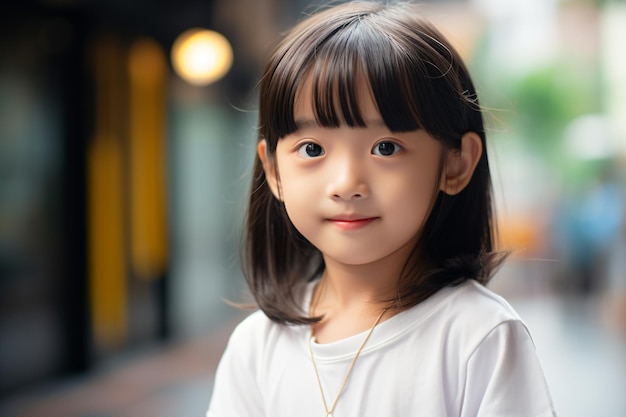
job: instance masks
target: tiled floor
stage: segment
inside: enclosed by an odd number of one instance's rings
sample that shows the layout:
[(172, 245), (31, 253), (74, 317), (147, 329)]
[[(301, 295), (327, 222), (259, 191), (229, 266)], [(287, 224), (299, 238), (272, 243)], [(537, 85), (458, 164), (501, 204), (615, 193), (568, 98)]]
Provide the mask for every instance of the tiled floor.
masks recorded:
[[(202, 417), (206, 411), (212, 387), (212, 375), (231, 328), (230, 323), (217, 333), (146, 354), (120, 364), (113, 368), (77, 379), (61, 382), (50, 387), (21, 395), (0, 405), (0, 417), (54, 416), (58, 417)], [(626, 417), (626, 333), (607, 311), (607, 304), (600, 298), (579, 299), (559, 299), (547, 297), (509, 299), (531, 329), (558, 412), (560, 417)]]

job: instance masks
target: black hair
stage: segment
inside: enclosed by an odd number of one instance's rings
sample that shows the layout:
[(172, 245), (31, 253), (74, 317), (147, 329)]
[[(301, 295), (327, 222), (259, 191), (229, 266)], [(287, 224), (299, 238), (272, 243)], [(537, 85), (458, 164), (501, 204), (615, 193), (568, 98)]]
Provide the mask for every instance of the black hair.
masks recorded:
[[(391, 131), (399, 132), (423, 129), (442, 144), (447, 151), (459, 152), (464, 133), (474, 132), (480, 137), (483, 151), (469, 184), (459, 193), (454, 195), (438, 192), (419, 239), (398, 281), (398, 298), (392, 301), (400, 308), (407, 308), (422, 301), (440, 289), (472, 279), (486, 284), (505, 256), (494, 249), (496, 232), (485, 132), (479, 101), (468, 71), (457, 52), (434, 26), (421, 16), (418, 8), (408, 4), (385, 5), (369, 2), (352, 2), (327, 9), (308, 17), (295, 26), (278, 45), (267, 63), (260, 84), (258, 140), (267, 141), (267, 159), (272, 159), (279, 140), (297, 129), (294, 117), (294, 105), (304, 79), (311, 74), (313, 82), (313, 106), (317, 122), (324, 127), (336, 127), (343, 124), (353, 127), (365, 127), (357, 101), (357, 83), (363, 79), (367, 81), (383, 121)], [(245, 251), (245, 275), (256, 302), (269, 318), (277, 322), (299, 324), (314, 322), (302, 309), (302, 292), (306, 284), (317, 277), (324, 269), (322, 255), (293, 226), (281, 201), (274, 197), (267, 183), (261, 159), (256, 157), (247, 216)]]

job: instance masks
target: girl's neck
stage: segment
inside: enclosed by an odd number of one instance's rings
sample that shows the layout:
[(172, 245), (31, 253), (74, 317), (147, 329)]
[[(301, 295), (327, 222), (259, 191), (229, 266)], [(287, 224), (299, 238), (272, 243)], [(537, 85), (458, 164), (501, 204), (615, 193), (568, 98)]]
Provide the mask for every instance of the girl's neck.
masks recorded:
[(325, 294), (321, 294), (320, 301), (339, 310), (350, 309), (360, 305), (367, 310), (373, 307), (380, 312), (379, 306), (387, 307), (390, 301), (396, 297), (398, 281), (409, 255), (410, 245), (383, 258), (367, 264), (353, 265), (342, 263), (324, 255), (325, 269), (323, 276), (326, 289)]
[(360, 310), (364, 312), (371, 310), (379, 311), (381, 306), (386, 306), (395, 295), (397, 277), (386, 276), (385, 271), (376, 271), (376, 268), (358, 267), (345, 268), (345, 266), (335, 267), (327, 262), (325, 271), (322, 278), (318, 303), (318, 307), (332, 308), (337, 311), (351, 311)]
[[(396, 262), (379, 262), (367, 265), (346, 265), (335, 262), (331, 259), (325, 259), (326, 268), (321, 281), (313, 295), (311, 303), (311, 313), (316, 316), (324, 316), (323, 320), (314, 326), (313, 331), (319, 343), (328, 343), (366, 331), (383, 310), (388, 308), (391, 300), (395, 299), (397, 288), (397, 281), (403, 265)], [(381, 321), (389, 318), (396, 312), (392, 309), (388, 309)]]

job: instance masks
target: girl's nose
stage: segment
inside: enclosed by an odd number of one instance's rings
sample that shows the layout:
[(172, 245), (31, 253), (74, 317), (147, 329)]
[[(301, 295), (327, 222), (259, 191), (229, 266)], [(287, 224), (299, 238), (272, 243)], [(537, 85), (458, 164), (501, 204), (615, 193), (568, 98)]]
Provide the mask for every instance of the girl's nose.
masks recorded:
[(337, 164), (336, 169), (332, 170), (329, 184), (328, 185), (328, 194), (330, 198), (335, 199), (347, 200), (362, 199), (369, 197), (370, 192), (362, 164), (357, 161), (348, 158), (341, 161), (333, 161)]

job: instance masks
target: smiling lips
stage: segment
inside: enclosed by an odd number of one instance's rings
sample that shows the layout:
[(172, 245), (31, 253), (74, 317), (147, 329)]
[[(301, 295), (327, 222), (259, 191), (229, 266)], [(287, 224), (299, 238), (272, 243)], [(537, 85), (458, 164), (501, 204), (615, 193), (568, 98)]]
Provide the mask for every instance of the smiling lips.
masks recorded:
[(334, 218), (328, 219), (328, 221), (343, 230), (349, 231), (361, 229), (362, 228), (377, 220), (379, 217), (361, 217), (357, 218), (348, 217), (344, 218)]

